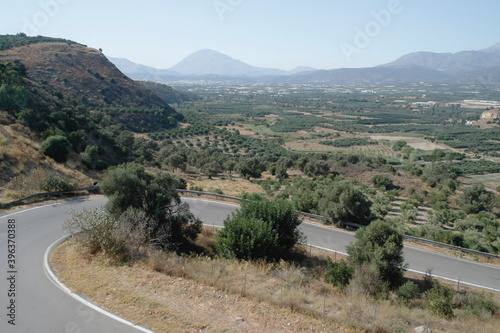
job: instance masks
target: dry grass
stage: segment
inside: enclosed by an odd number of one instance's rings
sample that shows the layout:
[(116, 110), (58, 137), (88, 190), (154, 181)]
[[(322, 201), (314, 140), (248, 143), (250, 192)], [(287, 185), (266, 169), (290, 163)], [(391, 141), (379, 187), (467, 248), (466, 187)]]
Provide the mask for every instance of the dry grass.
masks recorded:
[(455, 150), (450, 147), (443, 144), (437, 144), (425, 139), (420, 137), (408, 136), (378, 135), (370, 135), (370, 138), (377, 140), (399, 141), (400, 140), (406, 141), (408, 145), (415, 149), (420, 149), (426, 151), (431, 151), (435, 149), (441, 149), (445, 150), (450, 149)]
[[(142, 323), (158, 332), (219, 332), (223, 331), (242, 332), (412, 332), (414, 328), (428, 322), (434, 332), (496, 332), (500, 321), (498, 317), (479, 319), (468, 314), (456, 311), (457, 317), (450, 321), (431, 314), (416, 303), (411, 307), (404, 306), (391, 296), (389, 300), (378, 301), (360, 294), (343, 292), (324, 282), (325, 273), (318, 262), (327, 260), (329, 254), (315, 249), (298, 265), (283, 262), (275, 264), (241, 262), (233, 260), (215, 260), (208, 257), (185, 257), (159, 252), (152, 252), (145, 262), (137, 262), (130, 266), (112, 266), (103, 257), (87, 258), (82, 262), (82, 256), (74, 244), (68, 243), (57, 249), (52, 258), (52, 262), (63, 282), (77, 293), (83, 294), (107, 308), (135, 322)], [(203, 234), (198, 244), (210, 247), (213, 242), (213, 232), (208, 229)], [(460, 286), (460, 292), (464, 293), (472, 288)], [(423, 279), (410, 273), (411, 279)], [(497, 303), (500, 296), (495, 295)]]
[(488, 174), (470, 175), (464, 176), (459, 178), (459, 181), (463, 184), (467, 186), (467, 185), (471, 185), (479, 182), (484, 184), (486, 188), (495, 193), (500, 194), (496, 191), (500, 186), (500, 173), (496, 173), (492, 174)]
[(194, 186), (200, 186), (206, 191), (214, 189), (220, 189), (225, 195), (240, 196), (243, 192), (250, 193), (265, 193), (261, 186), (253, 183), (247, 180), (237, 177), (236, 175), (232, 176), (214, 177), (213, 179), (203, 178), (202, 177), (192, 178), (188, 181), (188, 188)]
[(5, 202), (31, 194), (41, 192), (41, 183), (46, 180), (49, 175), (54, 175), (69, 178), (76, 186), (88, 186), (94, 181), (93, 176), (77, 171), (71, 158), (66, 164), (60, 164), (45, 156), (39, 150), (39, 144), (33, 140), (34, 135), (30, 130), (23, 126), (18, 124), (12, 124), (9, 126), (0, 126), (0, 202)]
[[(362, 331), (298, 313), (287, 307), (282, 307), (242, 296), (241, 290), (233, 291), (212, 286), (222, 281), (228, 281), (229, 269), (236, 268), (238, 274), (254, 271), (248, 267), (223, 263), (219, 265), (207, 259), (190, 259), (156, 253), (152, 254), (147, 264), (137, 263), (132, 266), (112, 266), (103, 257), (83, 260), (75, 244), (67, 243), (56, 250), (52, 257), (52, 262), (61, 280), (75, 292), (86, 296), (106, 308), (136, 323), (142, 324), (156, 332), (362, 332)], [(260, 268), (255, 274), (265, 276), (265, 268)], [(197, 277), (185, 278), (189, 272)], [(202, 283), (197, 282), (198, 278), (207, 279)], [(150, 269), (155, 268), (163, 273)], [(252, 283), (249, 277), (248, 286)]]

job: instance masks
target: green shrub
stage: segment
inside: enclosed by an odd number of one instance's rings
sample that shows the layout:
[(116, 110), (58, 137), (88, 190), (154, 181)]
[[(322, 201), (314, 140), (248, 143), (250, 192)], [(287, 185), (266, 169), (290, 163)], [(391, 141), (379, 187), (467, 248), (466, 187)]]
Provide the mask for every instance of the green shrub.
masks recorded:
[(262, 199), (243, 203), (242, 208), (224, 221), (224, 228), (218, 233), (216, 247), (219, 254), (225, 257), (244, 259), (263, 259), (269, 261), (276, 261), (288, 255), (293, 247), (302, 240), (302, 235), (298, 229), (298, 227), (301, 222), (289, 203), (281, 199), (277, 199), (270, 201), (266, 199)]
[(468, 314), (485, 319), (489, 319), (497, 313), (499, 309), (498, 305), (494, 302), (492, 294), (487, 295), (483, 293), (474, 293), (467, 292), (463, 293), (455, 293), (453, 300), (454, 307), (460, 309), (465, 310), (467, 314)]
[(154, 221), (154, 225), (148, 226), (152, 244), (161, 248), (180, 251), (187, 245), (188, 240), (195, 240), (200, 232), (202, 223), (191, 213), (187, 204), (181, 202), (179, 197), (175, 190), (185, 188), (185, 181), (166, 173), (150, 174), (145, 171), (144, 167), (134, 163), (128, 163), (109, 170), (106, 177), (101, 183), (102, 192), (109, 198), (106, 208), (117, 220), (128, 210), (133, 208), (143, 211), (147, 217)]
[(224, 194), (222, 190), (218, 188), (210, 188), (212, 189), (208, 189), (208, 192), (212, 193), (217, 194), (223, 195)]
[(346, 287), (349, 283), (352, 277), (354, 272), (353, 268), (349, 266), (345, 260), (341, 260), (338, 264), (335, 264), (330, 262), (328, 266), (327, 275), (326, 281), (333, 284), (333, 285), (341, 288), (342, 289)]
[(195, 191), (204, 192), (204, 191), (203, 187), (199, 186), (195, 186), (197, 185), (193, 186), (189, 186), (191, 187), (189, 189), (193, 191)]
[(70, 143), (66, 137), (58, 135), (50, 136), (41, 144), (40, 149), (44, 154), (52, 158), (58, 162), (64, 162), (66, 159), (69, 152), (70, 147), (71, 147)]
[(226, 258), (234, 258), (246, 260), (259, 259), (269, 260), (273, 259), (274, 254), (272, 252), (273, 248), (278, 241), (279, 234), (272, 228), (272, 223), (267, 223), (260, 219), (242, 216), (238, 216), (228, 219), (224, 223), (224, 227), (217, 236), (216, 248), (219, 255)]
[(381, 279), (388, 282), (392, 286), (396, 286), (401, 282), (405, 268), (403, 254), (403, 235), (395, 226), (386, 221), (379, 220), (372, 223), (367, 227), (356, 232), (356, 241), (347, 247), (347, 252), (349, 255), (348, 262), (354, 267), (366, 265), (371, 265), (375, 267), (380, 275)]
[(388, 190), (392, 189), (394, 186), (393, 182), (390, 177), (386, 174), (377, 174), (372, 177), (371, 181), (373, 185), (377, 188), (381, 189)]
[(379, 270), (376, 265), (370, 264), (363, 264), (355, 267), (353, 276), (350, 281), (349, 288), (348, 286), (349, 291), (355, 293), (374, 297), (378, 299), (387, 299), (389, 292), (389, 284), (382, 276)]
[(417, 284), (412, 281), (407, 281), (397, 289), (397, 297), (402, 300), (405, 301), (416, 299), (420, 296), (420, 290)]
[(448, 288), (442, 286), (437, 282), (435, 280), (433, 287), (426, 293), (425, 300), (426, 305), (429, 310), (434, 313), (442, 316), (446, 318), (450, 319), (454, 316), (453, 307), (453, 298), (454, 294), (452, 290)]
[(70, 191), (74, 189), (75, 187), (70, 181), (65, 178), (53, 176), (49, 176), (45, 182), (42, 186), (42, 190), (46, 192), (65, 191)]

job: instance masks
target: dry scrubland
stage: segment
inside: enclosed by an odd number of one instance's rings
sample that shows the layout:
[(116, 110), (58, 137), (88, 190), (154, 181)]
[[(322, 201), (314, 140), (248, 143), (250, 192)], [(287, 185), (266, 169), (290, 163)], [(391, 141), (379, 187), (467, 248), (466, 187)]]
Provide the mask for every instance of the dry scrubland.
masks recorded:
[(32, 194), (40, 192), (46, 192), (42, 189), (44, 181), (51, 177), (67, 178), (74, 185), (78, 187), (91, 185), (98, 176), (92, 172), (85, 173), (78, 171), (77, 162), (71, 156), (65, 164), (57, 163), (49, 157), (40, 152), (40, 145), (32, 139), (34, 135), (28, 129), (21, 125), (17, 124), (12, 124), (8, 126), (1, 125), (1, 117), (6, 115), (0, 114), (0, 185), (0, 202), (7, 202)]
[[(205, 256), (181, 257), (171, 254), (152, 252), (148, 257), (126, 265), (113, 265), (103, 256), (94, 256), (84, 252), (74, 242), (67, 242), (57, 249), (51, 257), (52, 264), (62, 282), (75, 292), (91, 299), (102, 306), (136, 323), (142, 324), (157, 332), (412, 332), (415, 327), (428, 324), (434, 332), (496, 332), (500, 324), (500, 318), (486, 315), (475, 317), (463, 311), (455, 311), (456, 317), (450, 321), (431, 314), (418, 305), (421, 300), (410, 301), (405, 307), (391, 295), (388, 300), (377, 301), (359, 293), (355, 286), (343, 292), (324, 281), (326, 273), (316, 264), (326, 260), (341, 260), (326, 253), (313, 249), (310, 255), (304, 256), (300, 266), (283, 262), (276, 264), (239, 262), (232, 260), (215, 260)], [(197, 243), (208, 249), (212, 248), (214, 232), (208, 228), (203, 231)], [(457, 295), (472, 298), (461, 285)], [(411, 276), (419, 281), (423, 277)], [(494, 295), (498, 303), (500, 296)], [(308, 254), (309, 248), (303, 254)]]

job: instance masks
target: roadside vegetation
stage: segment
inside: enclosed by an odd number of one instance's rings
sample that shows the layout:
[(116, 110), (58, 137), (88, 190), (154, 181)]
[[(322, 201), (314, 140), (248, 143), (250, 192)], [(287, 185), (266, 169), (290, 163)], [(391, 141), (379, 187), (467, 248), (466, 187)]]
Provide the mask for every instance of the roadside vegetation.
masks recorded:
[[(475, 181), (483, 174), (497, 174), (500, 170), (498, 161), (490, 158), (500, 157), (500, 127), (493, 124), (488, 128), (466, 125), (467, 121), (478, 120), (483, 110), (441, 106), (431, 107), (412, 107), (410, 102), (422, 99), (421, 87), (402, 87), (373, 94), (350, 88), (296, 87), (280, 92), (253, 87), (187, 87), (190, 101), (176, 100), (178, 114), (169, 108), (95, 106), (87, 101), (71, 99), (44, 83), (28, 81), (28, 69), (19, 61), (0, 63), (0, 162), (3, 184), (1, 208), (9, 200), (52, 189), (71, 189), (84, 181), (99, 180), (101, 191), (111, 199), (105, 209), (73, 213), (65, 225), (88, 258), (108, 260), (115, 267), (139, 266), (159, 273), (201, 281), (198, 277), (216, 271), (222, 284), (211, 280), (211, 286), (234, 294), (241, 293), (241, 272), (257, 284), (266, 285), (265, 279), (274, 281), (273, 290), (252, 289), (243, 282), (243, 294), (319, 318), (326, 318), (362, 330), (400, 332), (429, 320), (439, 331), (466, 331), (476, 325), (498, 325), (498, 307), (491, 296), (453, 290), (430, 277), (420, 280), (407, 275), (401, 252), (402, 235), (407, 234), (494, 254), (500, 254), (500, 183), (494, 181), (483, 184)], [(304, 237), (296, 230), (300, 222), (294, 210), (327, 216), (326, 223), (341, 227), (354, 224), (364, 226), (357, 234), (357, 241), (348, 248), (349, 258), (342, 260), (310, 256), (301, 245)], [(203, 234), (200, 221), (192, 215), (174, 190), (186, 188), (235, 195), (252, 200), (225, 221), (226, 228), (216, 234)], [(451, 97), (437, 87), (425, 97), (449, 103)], [(361, 314), (366, 303), (383, 310), (384, 315)], [(6, 48), (18, 45), (25, 35), (0, 40)], [(471, 93), (461, 90), (452, 98), (471, 98)], [(94, 79), (103, 80), (102, 75), (89, 69)], [(340, 306), (339, 299), (354, 306)], [(153, 85), (165, 94), (169, 89)], [(225, 274), (239, 282), (231, 284)], [(104, 97), (107, 92), (104, 88), (98, 93)], [(238, 278), (226, 272), (239, 272)], [(57, 167), (71, 170), (65, 174)], [(396, 103), (404, 97), (408, 103)]]
[[(370, 330), (389, 332), (403, 332), (421, 326), (444, 332), (466, 331), (473, 328), (492, 333), (500, 320), (499, 306), (492, 293), (478, 292), (462, 286), (454, 289), (448, 284), (441, 284), (429, 274), (424, 278), (405, 273), (405, 266), (402, 254), (402, 234), (388, 222), (378, 221), (356, 233), (356, 241), (346, 249), (350, 256), (346, 258), (312, 249), (298, 243), (303, 240), (297, 230), (298, 220), (287, 202), (258, 199), (248, 203), (237, 213), (225, 220), (225, 228), (219, 231), (206, 227), (182, 250), (170, 251), (152, 240), (147, 234), (137, 228), (149, 220), (146, 212), (133, 209), (116, 219), (109, 211), (110, 205), (104, 209), (73, 213), (65, 225), (74, 235), (72, 243), (57, 250), (53, 257), (53, 264), (65, 283), (72, 288), (107, 306), (125, 317), (136, 320), (161, 332), (175, 331), (176, 323), (169, 320), (176, 311), (169, 306), (169, 297), (184, 297), (173, 291), (163, 291), (170, 283), (196, 284), (187, 291), (191, 298), (195, 290), (213, 289), (210, 294), (223, 292), (226, 298), (238, 297), (239, 301), (229, 301), (241, 310), (243, 300), (260, 302), (259, 308), (275, 307), (283, 309), (274, 311), (291, 311), (315, 327), (320, 323), (338, 325), (351, 332)], [(216, 323), (206, 318), (200, 319), (189, 315), (183, 317), (184, 325), (202, 325), (209, 330), (216, 327), (220, 330), (232, 327), (233, 322)], [(106, 284), (105, 293), (96, 292), (91, 281), (101, 278), (94, 271), (107, 271), (107, 279), (119, 274), (120, 286), (110, 282), (99, 281), (99, 285)], [(85, 279), (75, 277), (68, 262), (80, 262), (83, 257), (87, 262), (84, 269)], [(129, 286), (129, 279), (141, 279), (141, 274), (154, 283), (154, 288), (140, 288)], [(253, 310), (248, 309), (242, 316), (248, 325), (261, 325), (255, 318)], [(225, 316), (236, 311), (226, 300), (217, 316)], [(206, 293), (196, 296), (198, 304), (220, 302), (206, 298)], [(294, 331), (306, 331), (312, 326), (300, 327), (297, 322), (288, 329)], [(153, 305), (136, 310), (135, 302)], [(120, 301), (131, 292), (134, 300)], [(277, 320), (269, 318), (263, 329)], [(231, 328), (236, 332), (243, 328)], [(110, 297), (116, 301), (109, 304)]]

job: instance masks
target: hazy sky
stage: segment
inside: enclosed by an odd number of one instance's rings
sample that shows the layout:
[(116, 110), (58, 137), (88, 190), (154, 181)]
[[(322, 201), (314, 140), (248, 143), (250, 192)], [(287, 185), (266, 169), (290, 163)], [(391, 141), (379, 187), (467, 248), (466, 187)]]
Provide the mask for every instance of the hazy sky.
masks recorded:
[(486, 48), (500, 41), (500, 1), (495, 0), (241, 0), (9, 0), (3, 0), (4, 5), (0, 15), (0, 34), (13, 34), (22, 31), (30, 35), (40, 35), (67, 38), (102, 50), (108, 56), (121, 57), (156, 68), (169, 68), (189, 54), (201, 49), (213, 49), (255, 66), (291, 69), (297, 66), (311, 66), (316, 68), (367, 67), (389, 62), (407, 53), (416, 51), (453, 52)]

